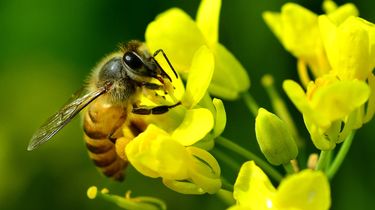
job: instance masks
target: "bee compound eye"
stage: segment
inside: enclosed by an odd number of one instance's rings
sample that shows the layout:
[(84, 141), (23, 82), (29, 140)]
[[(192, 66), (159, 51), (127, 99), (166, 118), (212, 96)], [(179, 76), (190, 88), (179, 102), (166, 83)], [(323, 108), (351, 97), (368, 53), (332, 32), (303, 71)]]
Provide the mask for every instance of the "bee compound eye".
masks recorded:
[(124, 61), (126, 65), (132, 69), (139, 69), (143, 67), (143, 63), (139, 57), (133, 52), (126, 52), (123, 57), (123, 61)]

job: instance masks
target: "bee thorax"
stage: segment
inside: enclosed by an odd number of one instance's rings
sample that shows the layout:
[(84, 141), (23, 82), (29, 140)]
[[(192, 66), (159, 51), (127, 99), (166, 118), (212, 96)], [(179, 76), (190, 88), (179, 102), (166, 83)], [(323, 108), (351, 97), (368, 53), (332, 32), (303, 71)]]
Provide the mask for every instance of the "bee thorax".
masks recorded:
[(108, 93), (109, 97), (109, 101), (114, 104), (124, 104), (126, 105), (133, 100), (130, 99), (135, 96), (137, 92), (137, 88), (134, 82), (134, 81), (131, 80), (127, 78), (124, 79), (119, 81), (118, 81), (113, 84), (111, 89)]

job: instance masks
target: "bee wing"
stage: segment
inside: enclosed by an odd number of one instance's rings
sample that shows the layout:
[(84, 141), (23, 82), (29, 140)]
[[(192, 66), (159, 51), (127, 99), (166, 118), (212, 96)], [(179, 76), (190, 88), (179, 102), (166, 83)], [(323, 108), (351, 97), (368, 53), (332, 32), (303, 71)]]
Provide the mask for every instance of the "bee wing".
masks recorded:
[(56, 113), (47, 119), (47, 121), (43, 124), (41, 126), (34, 134), (31, 139), (27, 149), (29, 151), (33, 150), (50, 139), (67, 124), (85, 107), (99, 96), (107, 91), (107, 87), (102, 87), (95, 91), (86, 94), (82, 96), (82, 90), (77, 91), (67, 103)]

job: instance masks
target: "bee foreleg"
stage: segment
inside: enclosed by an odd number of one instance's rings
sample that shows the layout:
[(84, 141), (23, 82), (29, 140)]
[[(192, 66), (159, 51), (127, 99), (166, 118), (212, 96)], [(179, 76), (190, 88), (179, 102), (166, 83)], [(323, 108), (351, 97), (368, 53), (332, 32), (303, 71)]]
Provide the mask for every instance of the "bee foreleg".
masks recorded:
[(132, 112), (136, 114), (144, 115), (157, 114), (161, 114), (165, 113), (169, 111), (169, 109), (173, 108), (181, 104), (181, 102), (179, 102), (173, 105), (169, 105), (157, 106), (152, 108), (144, 107), (139, 107), (133, 106)]
[(164, 88), (164, 86), (153, 83), (149, 83), (145, 82), (141, 84), (143, 85), (141, 86), (143, 86), (148, 89), (153, 90), (163, 90)]

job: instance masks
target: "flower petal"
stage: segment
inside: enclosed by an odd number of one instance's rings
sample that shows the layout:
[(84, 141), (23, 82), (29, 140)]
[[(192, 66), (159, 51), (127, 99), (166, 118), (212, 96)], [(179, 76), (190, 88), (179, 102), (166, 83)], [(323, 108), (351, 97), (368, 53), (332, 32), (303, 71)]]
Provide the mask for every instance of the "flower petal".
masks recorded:
[(234, 186), (234, 190), (233, 195), (235, 199), (239, 205), (253, 209), (267, 209), (272, 203), (273, 198), (276, 192), (276, 190), (268, 178), (265, 174), (259, 167), (255, 165), (254, 161), (248, 161), (242, 165), (236, 181)]
[(320, 15), (318, 19), (318, 23), (321, 37), (326, 53), (328, 59), (331, 63), (330, 64), (332, 65), (332, 62), (335, 58), (335, 47), (334, 45), (336, 37), (337, 32), (337, 28), (335, 24), (329, 19), (327, 15)]
[(216, 113), (215, 120), (214, 133), (214, 137), (220, 136), (223, 131), (224, 131), (226, 124), (226, 119), (227, 121), (225, 109), (222, 100), (215, 98), (213, 100), (213, 103), (215, 107)]
[(275, 34), (278, 39), (280, 40), (284, 47), (296, 57), (304, 57), (304, 58), (313, 56), (317, 52), (317, 48), (320, 47), (319, 32), (317, 22), (317, 15), (313, 13), (305, 8), (297, 4), (293, 3), (284, 4), (280, 13), (267, 12), (263, 14), (263, 18), (267, 24)]
[[(359, 14), (359, 12), (355, 5), (351, 3), (347, 3), (339, 7), (333, 11), (328, 14), (329, 19), (335, 23), (337, 25), (338, 25), (347, 19), (348, 17), (353, 16), (358, 16)], [(325, 2), (327, 2), (326, 0)]]
[(191, 182), (189, 182), (185, 180), (181, 181), (168, 179), (163, 179), (163, 184), (169, 188), (177, 192), (184, 194), (202, 194), (206, 193), (203, 189), (199, 187), (195, 184)]
[(184, 147), (159, 128), (151, 124), (145, 131), (140, 134), (129, 143), (126, 148), (126, 153), (131, 164), (141, 173), (154, 178), (159, 177), (170, 179), (185, 179), (188, 177), (186, 165), (189, 159), (189, 157)]
[(199, 148), (195, 147), (188, 147), (187, 150), (192, 156), (192, 162), (189, 166), (189, 175), (192, 180), (195, 184), (201, 188), (206, 192), (210, 194), (214, 194), (221, 189), (220, 170), (220, 166), (214, 157), (208, 152)]
[(209, 49), (204, 45), (195, 53), (192, 61), (191, 68), (190, 68), (187, 81), (185, 94), (182, 100), (182, 104), (188, 108), (191, 108), (198, 104), (199, 102), (205, 94), (210, 83), (214, 70), (214, 59), (213, 55)]
[(372, 71), (373, 63), (370, 58), (370, 40), (368, 32), (366, 23), (361, 19), (357, 17), (350, 17), (343, 23), (337, 28), (337, 32), (335, 41), (332, 46), (334, 50), (330, 52), (333, 53), (329, 58), (333, 69), (338, 75), (340, 79), (359, 79), (363, 80), (367, 78), (368, 74)]
[(312, 108), (329, 121), (332, 122), (336, 120), (342, 119), (348, 115), (355, 109), (364, 104), (368, 99), (370, 94), (370, 90), (368, 85), (364, 82), (356, 80), (349, 81), (338, 81), (323, 87), (317, 89), (311, 100), (311, 104)]
[(295, 3), (287, 3), (282, 6), (281, 13), (267, 12), (263, 14), (263, 18), (276, 36), (281, 42), (285, 49), (296, 57), (302, 62), (306, 63), (314, 76), (317, 77), (324, 74), (330, 70), (330, 67), (324, 51), (322, 42), (319, 35), (318, 16), (309, 10)]
[[(159, 173), (157, 171), (153, 170), (141, 163), (140, 158), (145, 155), (144, 154), (144, 150), (148, 148), (147, 147), (147, 145), (143, 146), (143, 142), (141, 139), (141, 134), (140, 136), (139, 134), (140, 138), (139, 140), (134, 139), (127, 145), (125, 149), (127, 157), (129, 161), (132, 165), (135, 168), (141, 173), (145, 175), (150, 177), (155, 178), (159, 177)], [(146, 137), (150, 138), (155, 137), (149, 133), (145, 133), (147, 134), (142, 134), (144, 135), (148, 134), (148, 136)], [(146, 147), (146, 148), (142, 148), (142, 147)]]
[(173, 138), (178, 140), (182, 145), (187, 146), (191, 145), (197, 142), (205, 137), (212, 129), (214, 124), (214, 120), (212, 114), (208, 109), (202, 108), (192, 109), (187, 111), (184, 119), (180, 126), (176, 128), (172, 134)]
[(283, 25), (283, 33), (282, 37), (285, 48), (289, 50), (293, 54), (297, 57), (314, 55), (315, 51), (319, 45), (318, 46), (319, 38), (319, 33), (317, 21), (317, 15), (305, 8), (297, 4), (291, 3), (286, 3), (282, 8), (281, 16)]
[(218, 35), (219, 19), (221, 4), (221, 0), (202, 0), (199, 7), (197, 12), (196, 21), (197, 25), (205, 37), (208, 45), (212, 48), (218, 41)]
[(319, 116), (322, 116), (318, 113), (314, 112), (307, 99), (306, 95), (301, 87), (295, 82), (291, 80), (285, 80), (283, 83), (283, 88), (286, 93), (290, 99), (296, 107), (303, 115), (305, 119), (305, 121), (311, 121), (321, 126), (322, 127), (328, 127), (331, 123), (326, 119)]
[(292, 175), (283, 180), (278, 188), (276, 199), (280, 209), (288, 208), (310, 210), (328, 210), (331, 204), (329, 183), (327, 177), (320, 171), (313, 171), (308, 169), (301, 172), (297, 174)]
[(229, 51), (222, 45), (218, 43), (216, 46), (214, 51), (215, 55), (215, 69), (211, 84), (210, 83), (209, 92), (216, 96), (229, 100), (233, 100), (237, 98), (240, 92), (246, 91), (250, 86), (250, 80), (246, 70), (230, 51)]
[(337, 8), (337, 4), (332, 0), (325, 0), (324, 2), (323, 0), (322, 7), (325, 13), (330, 13), (334, 12)]
[(375, 75), (373, 74), (371, 74), (368, 79), (368, 83), (369, 85), (371, 90), (371, 94), (368, 101), (368, 105), (364, 121), (365, 123), (370, 121), (373, 117), (375, 112)]
[(375, 68), (375, 27), (371, 27), (371, 29), (369, 29), (370, 46), (370, 59), (372, 62), (371, 67), (374, 68)]
[(188, 71), (195, 52), (203, 45), (205, 44), (205, 38), (193, 20), (183, 11), (177, 8), (172, 8), (161, 14), (152, 22), (147, 27), (145, 36), (146, 43), (152, 53), (153, 52), (159, 49), (163, 49), (172, 63), (176, 70), (185, 75)]
[(267, 11), (265, 12), (263, 12), (262, 16), (264, 20), (267, 25), (278, 39), (282, 42), (282, 27), (283, 27), (281, 19), (281, 14), (277, 12), (273, 12)]
[(336, 145), (336, 139), (328, 139), (324, 132), (327, 128), (325, 126), (323, 130), (319, 125), (318, 125), (314, 122), (304, 117), (304, 121), (307, 129), (310, 134), (311, 138), (311, 139), (313, 142), (314, 146), (320, 150), (324, 150), (325, 151), (334, 149)]

